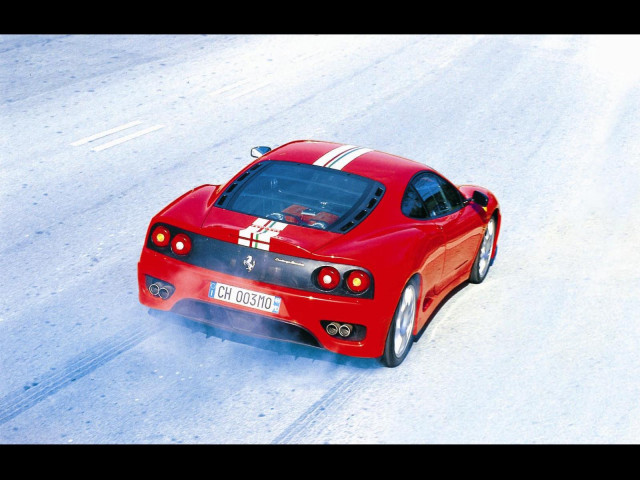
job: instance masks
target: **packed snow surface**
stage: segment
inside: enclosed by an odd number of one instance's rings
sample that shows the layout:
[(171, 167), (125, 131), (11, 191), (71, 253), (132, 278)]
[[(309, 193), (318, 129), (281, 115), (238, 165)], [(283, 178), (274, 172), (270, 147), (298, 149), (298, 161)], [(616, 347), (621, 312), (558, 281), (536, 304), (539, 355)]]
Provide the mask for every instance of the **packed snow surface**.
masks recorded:
[[(300, 35), (4, 35), (0, 37), (0, 407), (0, 443), (208, 443), (212, 444), (563, 443), (640, 443), (640, 228), (638, 220), (640, 165), (640, 36)], [(136, 266), (150, 217), (177, 196), (200, 184), (224, 182), (250, 161), (249, 150), (256, 145), (278, 146), (294, 139), (327, 140), (372, 148), (424, 162), (457, 183), (487, 186), (499, 197), (503, 218), (498, 256), (484, 284), (464, 286), (442, 306), (400, 368), (386, 369), (376, 360), (345, 357), (314, 348), (233, 335), (177, 317), (155, 318), (137, 300)]]

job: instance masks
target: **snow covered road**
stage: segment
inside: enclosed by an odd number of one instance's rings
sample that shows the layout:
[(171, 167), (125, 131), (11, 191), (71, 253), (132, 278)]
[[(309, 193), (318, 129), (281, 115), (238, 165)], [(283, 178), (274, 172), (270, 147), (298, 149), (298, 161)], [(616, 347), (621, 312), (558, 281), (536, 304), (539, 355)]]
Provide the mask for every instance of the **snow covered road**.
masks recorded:
[[(640, 167), (640, 36), (308, 35), (197, 36), (193, 35), (8, 35), (0, 36), (0, 389), (0, 443), (640, 443), (640, 230), (638, 218)], [(485, 283), (463, 287), (443, 305), (400, 368), (386, 369), (374, 360), (347, 358), (312, 348), (233, 335), (172, 316), (151, 317), (137, 299), (136, 266), (150, 217), (175, 197), (199, 184), (223, 182), (250, 160), (249, 148), (309, 138), (359, 145), (411, 158), (432, 166), (456, 182), (488, 186), (500, 199), (503, 217), (498, 257)]]

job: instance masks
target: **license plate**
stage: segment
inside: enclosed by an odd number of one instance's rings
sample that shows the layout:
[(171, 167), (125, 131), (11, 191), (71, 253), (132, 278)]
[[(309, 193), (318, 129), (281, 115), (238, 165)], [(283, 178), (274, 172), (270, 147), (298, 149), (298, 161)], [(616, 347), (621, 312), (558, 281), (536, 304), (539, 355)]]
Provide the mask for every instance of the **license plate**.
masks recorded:
[(233, 304), (240, 305), (262, 311), (273, 313), (279, 313), (281, 298), (277, 296), (264, 294), (238, 287), (216, 282), (211, 282), (208, 295), (210, 298)]

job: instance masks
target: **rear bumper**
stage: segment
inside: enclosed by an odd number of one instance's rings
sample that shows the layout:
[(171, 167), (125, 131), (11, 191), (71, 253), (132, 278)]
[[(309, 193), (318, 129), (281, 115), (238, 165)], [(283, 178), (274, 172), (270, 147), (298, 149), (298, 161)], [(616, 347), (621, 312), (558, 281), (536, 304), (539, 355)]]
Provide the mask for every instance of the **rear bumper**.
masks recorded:
[[(388, 328), (396, 304), (384, 300), (380, 294), (374, 299), (355, 298), (315, 293), (241, 278), (185, 263), (144, 247), (138, 266), (139, 299), (142, 304), (153, 309), (169, 311), (203, 322), (254, 335), (296, 342), (323, 348), (333, 352), (354, 357), (374, 358), (382, 356)], [(281, 298), (280, 308), (277, 314), (261, 311), (242, 305), (236, 305), (209, 297), (210, 282), (218, 282), (268, 295), (274, 295)], [(323, 325), (326, 321), (353, 324), (366, 328), (365, 337), (358, 340), (346, 340), (338, 336), (329, 336)], [(166, 299), (149, 292), (149, 276), (167, 283), (172, 287), (170, 296)]]

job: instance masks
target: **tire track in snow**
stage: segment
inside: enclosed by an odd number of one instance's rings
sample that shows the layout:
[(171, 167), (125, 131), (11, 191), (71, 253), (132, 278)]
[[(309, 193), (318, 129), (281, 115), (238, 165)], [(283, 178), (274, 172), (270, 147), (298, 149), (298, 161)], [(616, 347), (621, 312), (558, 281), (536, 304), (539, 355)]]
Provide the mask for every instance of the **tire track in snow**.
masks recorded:
[(286, 444), (309, 443), (307, 439), (312, 438), (317, 438), (324, 429), (329, 414), (338, 409), (357, 391), (359, 387), (372, 373), (372, 371), (367, 371), (357, 375), (350, 375), (342, 379), (338, 382), (330, 389), (316, 402), (312, 405), (287, 428), (272, 441), (271, 444)]
[(73, 358), (63, 366), (41, 376), (19, 391), (11, 393), (0, 399), (0, 425), (14, 418), (23, 412), (29, 409), (66, 386), (93, 371), (161, 330), (163, 326), (152, 325), (148, 326), (139, 326), (135, 330), (127, 329), (99, 343), (94, 347)]

